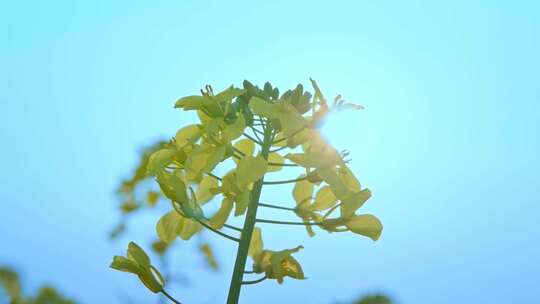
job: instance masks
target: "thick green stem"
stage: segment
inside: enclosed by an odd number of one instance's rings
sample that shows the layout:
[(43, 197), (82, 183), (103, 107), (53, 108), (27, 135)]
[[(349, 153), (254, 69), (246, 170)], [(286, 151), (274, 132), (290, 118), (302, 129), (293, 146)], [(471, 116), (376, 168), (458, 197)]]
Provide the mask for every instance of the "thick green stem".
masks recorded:
[[(239, 244), (228, 296), (227, 304), (237, 304), (239, 299), (248, 252), (251, 239), (255, 223), (260, 196), (262, 190), (264, 175), (259, 181), (255, 182), (251, 192), (250, 199), (241, 235)], [(264, 130), (264, 136), (263, 141), (261, 144), (261, 155), (267, 160), (272, 143), (272, 131), (269, 127)]]

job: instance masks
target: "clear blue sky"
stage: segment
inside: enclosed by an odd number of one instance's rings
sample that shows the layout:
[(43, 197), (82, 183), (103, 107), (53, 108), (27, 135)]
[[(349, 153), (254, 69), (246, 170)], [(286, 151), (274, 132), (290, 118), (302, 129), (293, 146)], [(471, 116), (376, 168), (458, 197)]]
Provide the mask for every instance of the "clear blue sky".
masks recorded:
[[(171, 108), (175, 98), (194, 93), (207, 82), (219, 88), (248, 79), (260, 84), (269, 79), (283, 89), (314, 77), (328, 96), (340, 95), (364, 105), (366, 110), (331, 118), (324, 130), (336, 147), (351, 151), (353, 169), (374, 195), (364, 209), (379, 216), (386, 227), (378, 243), (352, 235), (329, 235), (323, 232), (309, 240), (302, 229), (268, 227), (264, 243), (276, 249), (304, 244), (305, 250), (298, 255), (309, 280), (287, 281), (281, 287), (272, 281), (243, 289), (242, 303), (329, 303), (373, 291), (386, 291), (403, 303), (530, 303), (540, 301), (540, 185), (540, 135), (540, 6), (537, 1), (293, 1), (240, 2), (234, 1), (17, 1), (0, 3), (0, 158), (3, 166), (0, 175), (0, 264), (14, 265), (23, 271), (29, 290), (49, 281), (83, 303), (119, 303), (119, 294), (128, 294), (145, 302), (154, 298), (132, 277), (107, 269), (112, 255), (123, 253), (127, 240), (111, 244), (105, 235), (116, 220), (114, 187), (134, 164), (138, 149), (158, 137), (170, 136), (191, 117)], [(195, 274), (189, 287), (181, 286), (172, 291), (187, 303), (221, 303), (226, 295), (235, 247), (210, 238), (219, 248), (218, 256), (224, 267), (219, 275)], [(143, 244), (153, 232), (152, 219), (133, 239)], [(195, 273), (192, 264), (177, 267)], [(281, 199), (278, 192), (267, 196)]]

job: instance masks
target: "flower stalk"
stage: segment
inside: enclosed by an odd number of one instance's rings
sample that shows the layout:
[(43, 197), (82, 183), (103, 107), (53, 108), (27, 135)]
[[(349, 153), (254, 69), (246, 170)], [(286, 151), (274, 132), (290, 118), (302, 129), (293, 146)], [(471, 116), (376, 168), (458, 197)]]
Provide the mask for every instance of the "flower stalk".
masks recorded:
[[(250, 199), (238, 248), (227, 300), (227, 304), (237, 304), (239, 299), (248, 253), (249, 248), (256, 220), (257, 210), (263, 185), (264, 176), (255, 183), (250, 195)], [(261, 144), (261, 154), (266, 161), (272, 144), (272, 130), (269, 128), (265, 128), (263, 140)]]

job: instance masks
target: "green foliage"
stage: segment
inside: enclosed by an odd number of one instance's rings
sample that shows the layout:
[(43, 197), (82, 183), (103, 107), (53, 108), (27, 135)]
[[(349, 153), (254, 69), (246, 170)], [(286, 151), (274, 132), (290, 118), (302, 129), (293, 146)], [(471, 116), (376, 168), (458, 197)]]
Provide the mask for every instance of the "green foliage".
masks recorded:
[[(374, 215), (356, 213), (370, 197), (372, 192), (362, 187), (347, 165), (348, 152), (339, 152), (324, 140), (318, 129), (332, 110), (343, 108), (361, 109), (363, 107), (347, 103), (338, 96), (330, 107), (315, 80), (311, 80), (315, 94), (305, 92), (302, 84), (279, 95), (279, 90), (267, 82), (262, 89), (245, 80), (242, 88), (230, 87), (215, 95), (210, 85), (198, 95), (179, 98), (174, 107), (196, 113), (200, 122), (180, 128), (169, 142), (154, 146), (140, 164), (146, 166), (146, 172), (138, 168), (134, 177), (124, 183), (128, 198), (122, 208), (126, 214), (141, 206), (132, 196), (133, 185), (149, 176), (153, 176), (162, 192), (147, 192), (147, 205), (154, 206), (161, 196), (170, 201), (170, 209), (157, 223), (156, 230), (160, 241), (167, 245), (179, 238), (187, 240), (207, 229), (239, 244), (229, 295), (228, 303), (237, 303), (241, 284), (253, 284), (264, 279), (274, 279), (281, 284), (285, 277), (304, 280), (304, 273), (300, 264), (292, 255), (304, 247), (276, 251), (264, 249), (260, 227), (255, 227), (257, 223), (265, 223), (305, 225), (309, 236), (315, 236), (315, 226), (330, 233), (348, 231), (377, 240), (382, 232), (382, 225)], [(146, 260), (130, 259), (128, 249), (128, 258), (115, 257), (112, 268), (135, 273), (152, 292), (163, 291), (163, 281), (157, 280)], [(259, 203), (259, 197), (265, 185), (295, 183), (292, 195), (294, 202), (290, 207)], [(259, 206), (292, 211), (300, 218), (300, 222), (284, 222), (257, 218), (257, 210)], [(299, 173), (298, 179), (282, 181), (265, 181), (266, 173), (291, 168)], [(265, 274), (263, 278), (253, 281), (242, 281), (248, 254), (253, 261), (253, 273)], [(226, 224), (234, 208), (234, 216), (245, 216), (244, 226), (240, 228)], [(223, 176), (216, 175), (216, 167), (224, 168), (229, 164), (233, 164)], [(206, 204), (220, 204), (214, 214), (207, 211)], [(230, 229), (241, 233), (239, 238), (226, 234), (222, 229)], [(331, 216), (339, 209), (340, 216)], [(202, 252), (209, 256), (207, 247)]]
[(16, 272), (8, 268), (0, 267), (0, 283), (6, 291), (8, 296), (13, 300), (19, 299), (22, 295), (19, 277)]
[(374, 294), (372, 295), (368, 295), (361, 298), (356, 301), (353, 302), (353, 304), (390, 304), (392, 303), (391, 299), (384, 295), (380, 294)]
[(76, 304), (73, 300), (68, 299), (61, 295), (55, 288), (46, 285), (40, 288), (36, 296), (29, 296), (23, 295), (19, 275), (14, 271), (8, 268), (0, 267), (0, 288), (5, 290), (9, 299), (11, 304)]
[(74, 304), (76, 303), (72, 300), (64, 298), (55, 288), (48, 286), (43, 286), (39, 291), (37, 295), (33, 298), (28, 299), (21, 302), (16, 302), (13, 304), (70, 304)]

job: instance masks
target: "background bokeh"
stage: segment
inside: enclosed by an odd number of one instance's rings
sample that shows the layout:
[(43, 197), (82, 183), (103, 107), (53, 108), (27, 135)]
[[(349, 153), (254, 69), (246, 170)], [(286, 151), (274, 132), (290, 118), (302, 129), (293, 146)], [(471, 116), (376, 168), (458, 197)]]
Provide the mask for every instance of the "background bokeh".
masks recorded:
[[(380, 217), (386, 228), (377, 243), (354, 235), (320, 233), (310, 240), (302, 228), (265, 226), (265, 243), (274, 248), (287, 248), (303, 244), (306, 249), (297, 255), (309, 279), (304, 281), (288, 280), (281, 286), (272, 281), (242, 290), (242, 303), (322, 303), (350, 299), (361, 293), (385, 291), (402, 303), (531, 303), (540, 300), (539, 162), (540, 128), (540, 6), (538, 1), (244, 1), (17, 1), (0, 2), (0, 205), (0, 263), (21, 269), (29, 290), (48, 281), (82, 303), (119, 303), (123, 297), (137, 298), (142, 304), (154, 298), (135, 278), (107, 268), (112, 256), (124, 252), (128, 239), (110, 243), (106, 235), (117, 219), (114, 189), (135, 164), (139, 149), (159, 138), (171, 137), (181, 125), (194, 119), (171, 107), (177, 97), (195, 93), (207, 82), (219, 90), (247, 79), (261, 85), (268, 79), (283, 90), (314, 77), (329, 98), (339, 94), (366, 107), (362, 112), (345, 112), (330, 118), (323, 131), (337, 148), (351, 151), (353, 171), (374, 194), (364, 209)], [(190, 272), (191, 284), (179, 286), (172, 292), (186, 303), (224, 303), (236, 247), (209, 235), (223, 269), (215, 274), (200, 269), (195, 262), (176, 265), (176, 270)], [(143, 218), (129, 239), (144, 243), (153, 233), (154, 217)], [(288, 195), (271, 190), (265, 197), (278, 201)]]

